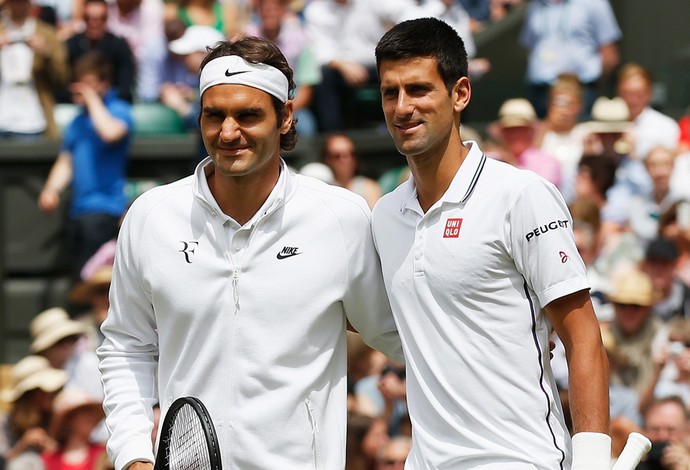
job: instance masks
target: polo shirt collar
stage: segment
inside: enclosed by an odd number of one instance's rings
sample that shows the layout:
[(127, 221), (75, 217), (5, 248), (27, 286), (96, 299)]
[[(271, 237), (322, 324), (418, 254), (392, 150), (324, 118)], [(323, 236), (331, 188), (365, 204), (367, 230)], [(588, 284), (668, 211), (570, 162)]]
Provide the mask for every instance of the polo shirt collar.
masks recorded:
[[(470, 146), (469, 152), (456, 173), (448, 189), (441, 198), (434, 206), (445, 203), (452, 203), (457, 204), (466, 202), (471, 195), (478, 181), (487, 158), (483, 153), (476, 142), (467, 140), (463, 143), (467, 146)], [(408, 208), (416, 211), (422, 213), (417, 197), (416, 186), (411, 175), (404, 187), (405, 196), (402, 199), (401, 212)]]

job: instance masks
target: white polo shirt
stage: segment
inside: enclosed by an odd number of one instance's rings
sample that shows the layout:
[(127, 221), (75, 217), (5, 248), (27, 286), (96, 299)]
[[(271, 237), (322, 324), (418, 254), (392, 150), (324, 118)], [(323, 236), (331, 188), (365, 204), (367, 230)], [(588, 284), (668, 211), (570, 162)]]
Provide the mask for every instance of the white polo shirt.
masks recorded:
[(467, 142), (471, 149), (445, 195), (424, 214), (418, 201), (412, 178), (379, 201), (373, 212), (373, 231), (383, 267), (384, 279), (406, 355), (408, 404), (413, 428), (413, 447), (405, 469), (570, 469), (570, 441), (549, 362), (549, 322), (541, 308), (555, 299), (589, 287), (584, 266), (574, 243), (569, 212), (556, 187), (537, 175), (485, 157), (475, 142)]

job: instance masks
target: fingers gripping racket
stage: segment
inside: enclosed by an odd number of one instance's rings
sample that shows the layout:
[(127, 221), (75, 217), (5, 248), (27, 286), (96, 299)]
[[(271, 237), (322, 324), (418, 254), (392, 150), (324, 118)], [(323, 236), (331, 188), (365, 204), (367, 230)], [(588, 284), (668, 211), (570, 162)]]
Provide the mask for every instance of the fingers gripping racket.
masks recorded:
[(612, 468), (612, 470), (634, 470), (640, 461), (650, 450), (652, 445), (649, 439), (641, 434), (633, 432), (628, 437), (626, 444), (619, 457)]
[(220, 451), (217, 436), (209, 412), (200, 400), (194, 397), (183, 397), (177, 399), (173, 402), (164, 419), (160, 433), (160, 444), (154, 470), (222, 470)]

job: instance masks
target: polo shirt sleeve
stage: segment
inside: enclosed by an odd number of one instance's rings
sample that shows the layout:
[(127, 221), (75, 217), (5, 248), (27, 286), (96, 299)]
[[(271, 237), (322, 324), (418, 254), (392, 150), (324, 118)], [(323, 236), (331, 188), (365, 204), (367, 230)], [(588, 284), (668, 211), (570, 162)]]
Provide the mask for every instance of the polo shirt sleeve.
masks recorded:
[(509, 247), (517, 269), (523, 276), (529, 287), (537, 296), (542, 308), (552, 301), (572, 293), (589, 288), (585, 265), (577, 249), (572, 230), (572, 218), (562, 197), (554, 185), (541, 178), (535, 178), (527, 183), (518, 193), (508, 213), (507, 224)]

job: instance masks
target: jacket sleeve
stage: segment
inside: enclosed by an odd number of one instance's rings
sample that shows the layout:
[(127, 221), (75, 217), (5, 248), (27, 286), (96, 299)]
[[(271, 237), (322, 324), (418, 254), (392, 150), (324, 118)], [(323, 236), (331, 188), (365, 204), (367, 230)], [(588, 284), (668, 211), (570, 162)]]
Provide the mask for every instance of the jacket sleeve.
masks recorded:
[(128, 212), (118, 238), (110, 296), (110, 307), (107, 318), (101, 328), (105, 338), (98, 352), (102, 382), (104, 387), (104, 406), (109, 437), (107, 444), (108, 452), (116, 470), (124, 469), (133, 460), (154, 460), (151, 436), (154, 424), (152, 407), (157, 402), (156, 379), (158, 348), (158, 338), (150, 294), (142, 272), (141, 229), (146, 221), (136, 201)]
[(348, 271), (348, 287), (343, 301), (347, 319), (368, 345), (380, 351), (393, 360), (404, 363), (402, 346), (385, 289), (379, 258), (375, 248), (371, 230), (369, 209), (362, 200), (363, 216), (344, 225)]

